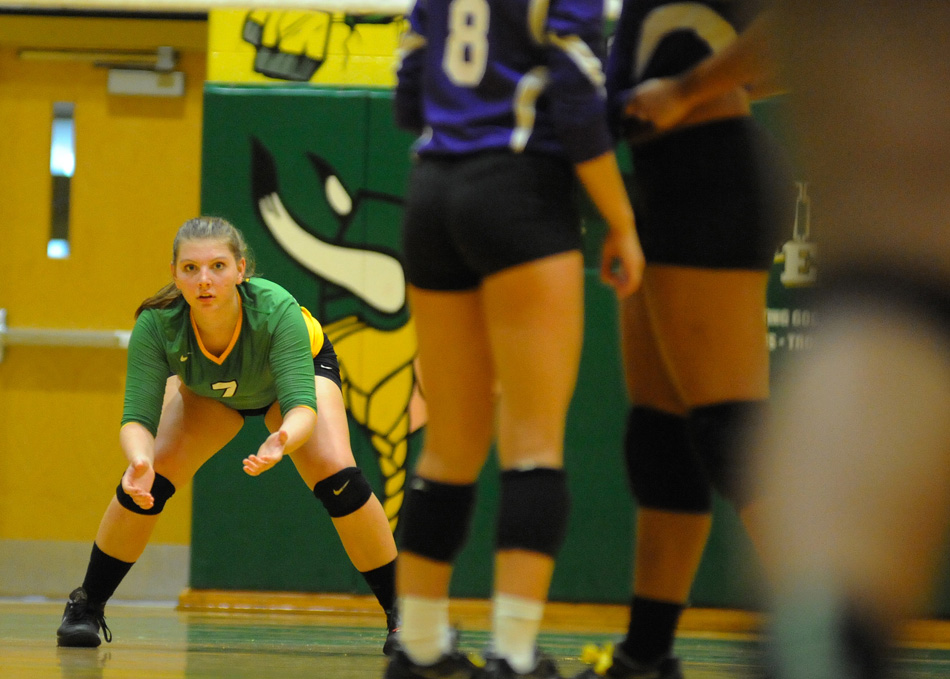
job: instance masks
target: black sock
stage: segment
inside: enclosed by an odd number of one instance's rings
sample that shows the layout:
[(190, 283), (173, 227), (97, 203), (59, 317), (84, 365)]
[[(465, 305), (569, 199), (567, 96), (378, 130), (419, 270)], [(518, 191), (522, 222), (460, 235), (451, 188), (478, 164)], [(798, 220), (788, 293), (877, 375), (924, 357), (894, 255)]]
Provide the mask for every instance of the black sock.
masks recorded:
[(621, 645), (622, 650), (634, 661), (648, 665), (653, 664), (671, 653), (679, 618), (685, 606), (683, 605), (635, 596), (631, 599), (630, 610), (630, 620), (627, 635)]
[(387, 613), (394, 609), (395, 603), (395, 559), (384, 565), (366, 572), (361, 572), (362, 575), (382, 607)]
[(844, 662), (847, 666), (851, 676), (869, 679), (884, 679), (887, 670), (890, 641), (883, 626), (872, 616), (867, 614), (853, 602), (845, 607), (840, 624), (840, 642)]
[(112, 596), (119, 585), (134, 564), (127, 562), (121, 561), (102, 552), (94, 542), (87, 571), (82, 585), (86, 592), (90, 601), (96, 604), (105, 604)]

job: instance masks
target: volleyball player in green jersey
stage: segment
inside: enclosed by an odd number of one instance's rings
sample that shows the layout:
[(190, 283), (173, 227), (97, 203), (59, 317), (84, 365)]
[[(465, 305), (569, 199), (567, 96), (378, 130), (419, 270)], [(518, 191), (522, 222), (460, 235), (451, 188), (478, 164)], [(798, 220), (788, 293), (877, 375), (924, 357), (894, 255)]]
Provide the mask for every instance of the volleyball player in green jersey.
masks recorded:
[(317, 321), (277, 284), (252, 276), (245, 243), (241, 233), (222, 218), (200, 218), (187, 221), (178, 231), (173, 245), (172, 282), (140, 305), (129, 345), (128, 370), (120, 442), (129, 464), (99, 526), (83, 585), (72, 592), (57, 634), (59, 646), (99, 646), (99, 630), (109, 642), (112, 635), (104, 620), (105, 604), (144, 549), (166, 501), (241, 430), (246, 416), (263, 415), (271, 435), (243, 461), (245, 473), (257, 477), (289, 454), (301, 476), (325, 506), (354, 566), (361, 572), (387, 614), (389, 634), (383, 651), (390, 652), (395, 641), (394, 578), (396, 548), (385, 512), (352, 457), (336, 355)]

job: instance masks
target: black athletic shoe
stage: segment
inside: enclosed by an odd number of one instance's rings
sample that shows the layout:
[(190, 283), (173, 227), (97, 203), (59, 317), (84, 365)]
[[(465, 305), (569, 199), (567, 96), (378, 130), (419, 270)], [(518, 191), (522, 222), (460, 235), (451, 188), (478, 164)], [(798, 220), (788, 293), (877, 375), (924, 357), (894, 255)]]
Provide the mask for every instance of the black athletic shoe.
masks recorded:
[(598, 662), (596, 668), (588, 669), (575, 676), (574, 679), (600, 679), (604, 676), (608, 679), (684, 679), (679, 659), (674, 656), (665, 657), (653, 665), (645, 665), (631, 659), (617, 646), (613, 650), (609, 665), (605, 668), (601, 667), (602, 663)]
[(398, 648), (398, 634), (400, 627), (400, 623), (397, 610), (394, 608), (386, 611), (387, 625), (387, 637), (383, 647), (383, 653), (388, 656), (392, 656)]
[(61, 624), (57, 631), (58, 646), (73, 647), (97, 647), (102, 643), (99, 635), (100, 627), (106, 641), (111, 642), (113, 636), (104, 619), (104, 604), (94, 604), (89, 601), (86, 591), (80, 586), (71, 593), (63, 615)]
[(484, 670), (484, 679), (562, 679), (555, 662), (550, 658), (536, 650), (537, 663), (534, 669), (526, 673), (520, 673), (513, 669), (505, 659), (486, 654), (486, 664)]
[(466, 655), (456, 650), (444, 655), (434, 665), (418, 665), (411, 661), (402, 649), (398, 648), (392, 654), (383, 679), (482, 679), (482, 670), (471, 662)]

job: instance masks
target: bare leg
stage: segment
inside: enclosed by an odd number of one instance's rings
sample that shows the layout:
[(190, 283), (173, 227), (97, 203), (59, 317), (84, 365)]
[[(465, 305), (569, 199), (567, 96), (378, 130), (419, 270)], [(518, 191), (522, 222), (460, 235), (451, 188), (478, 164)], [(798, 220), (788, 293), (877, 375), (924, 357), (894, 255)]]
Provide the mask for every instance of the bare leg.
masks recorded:
[(769, 396), (769, 358), (765, 340), (765, 295), (768, 276), (766, 272), (738, 270), (713, 270), (651, 265), (645, 278), (644, 291), (655, 334), (673, 381), (678, 387), (682, 401), (689, 408), (725, 401), (762, 400)]
[[(528, 466), (562, 468), (564, 433), (567, 412), (576, 382), (581, 352), (583, 312), (582, 262), (579, 253), (568, 253), (506, 270), (489, 278), (484, 285), (484, 304), (498, 380), (500, 384), (498, 450), (502, 469), (511, 469)], [(495, 591), (540, 601), (546, 600), (554, 560), (537, 552), (501, 551), (496, 556)]]
[[(107, 641), (111, 641), (111, 633), (103, 618), (105, 605), (144, 550), (158, 520), (158, 515), (144, 515), (126, 509), (113, 497), (101, 521), (82, 585), (71, 594), (61, 625), (57, 632), (58, 644), (62, 646), (98, 646), (101, 642), (100, 629)], [(179, 488), (189, 481), (200, 466), (231, 439), (243, 425), (243, 419), (239, 414), (215, 401), (195, 395), (182, 385), (176, 376), (167, 380), (161, 420), (155, 441), (154, 466), (156, 473), (167, 479), (174, 488)]]
[[(687, 513), (640, 506), (637, 511), (637, 521), (633, 583), (633, 595), (653, 600), (685, 605), (711, 526), (711, 513)], [(643, 289), (623, 302), (621, 309), (621, 326), (622, 346), (628, 394), (634, 406), (643, 406), (680, 418), (686, 418), (686, 407), (673, 368), (659, 340), (648, 308), (646, 282)]]
[[(315, 378), (318, 404), (318, 416), (315, 434), (302, 446), (292, 453), (291, 457), (305, 483), (312, 489), (317, 483), (346, 468), (357, 466), (351, 449), (345, 408), (340, 390), (331, 380), (319, 376)], [(396, 557), (396, 547), (388, 520), (378, 499), (374, 493), (361, 508), (345, 516), (331, 518), (351, 562), (359, 572), (366, 572), (392, 562)], [(268, 414), (268, 426), (273, 430), (279, 427), (279, 412), (273, 411)]]
[[(459, 497), (463, 489), (474, 484), (489, 452), (493, 433), (494, 409), (494, 375), (479, 291), (451, 292), (426, 291), (410, 286), (409, 297), (417, 332), (419, 368), (423, 375), (428, 409), (425, 443), (415, 469), (416, 477), (456, 490), (449, 495)], [(450, 651), (451, 641), (448, 606), (449, 588), (453, 565), (450, 559), (438, 560), (416, 553), (404, 546), (397, 563), (397, 588), (402, 618), (401, 641), (406, 653), (414, 662), (425, 664), (437, 661), (441, 655)], [(403, 530), (408, 531), (412, 525), (411, 518), (402, 519)], [(450, 503), (443, 511), (459, 511), (458, 504)], [(414, 500), (411, 489), (407, 496), (407, 506)], [(456, 515), (451, 519), (464, 524)]]
[[(189, 482), (200, 466), (231, 440), (243, 425), (243, 418), (234, 411), (213, 400), (199, 397), (182, 385), (176, 376), (168, 380), (160, 425), (156, 438), (154, 467), (156, 472), (166, 477), (177, 489)], [(134, 513), (122, 507), (113, 496), (100, 525), (95, 542), (103, 552), (119, 560), (131, 563), (141, 557), (160, 515), (149, 516)]]
[[(642, 290), (624, 303), (621, 309), (622, 343), (628, 391), (635, 407), (656, 413), (665, 421), (687, 428), (692, 408), (731, 402), (760, 402), (768, 397), (768, 353), (764, 342), (765, 272), (726, 271), (652, 265), (647, 268)], [(638, 510), (630, 627), (623, 648), (631, 660), (649, 665), (670, 651), (680, 610), (686, 605), (711, 528), (712, 514), (708, 511), (680, 511), (665, 507), (640, 506)], [(686, 455), (701, 467), (699, 454), (693, 445)], [(649, 445), (634, 439), (627, 445)], [(634, 455), (649, 455), (637, 448)]]
[[(511, 511), (505, 495), (528, 491), (526, 483), (536, 473), (552, 485), (542, 492), (550, 507), (536, 509), (547, 512), (548, 523), (567, 522), (567, 506), (559, 504), (556, 478), (562, 479), (563, 451), (566, 416), (576, 383), (583, 333), (583, 274), (581, 253), (570, 252), (508, 269), (485, 280), (483, 287), (484, 308), (500, 390), (498, 409), (498, 450), (503, 476), (499, 526), (516, 521), (528, 523), (517, 530), (524, 534), (534, 520)], [(554, 555), (559, 544), (546, 549), (521, 538), (496, 550), (492, 637), (493, 651), (518, 672), (528, 672), (534, 668), (536, 642), (554, 566)], [(540, 506), (542, 498), (533, 498)]]
[[(423, 478), (444, 483), (465, 484), (474, 483), (489, 452), (493, 430), (494, 406), (492, 361), (478, 292), (448, 293), (425, 291), (410, 287), (409, 294), (419, 342), (419, 361), (425, 384), (429, 419), (427, 425), (425, 443), (417, 464), (416, 473)], [(397, 571), (397, 588), (401, 595), (413, 595), (429, 598), (447, 598), (452, 566), (409, 553), (402, 553)]]

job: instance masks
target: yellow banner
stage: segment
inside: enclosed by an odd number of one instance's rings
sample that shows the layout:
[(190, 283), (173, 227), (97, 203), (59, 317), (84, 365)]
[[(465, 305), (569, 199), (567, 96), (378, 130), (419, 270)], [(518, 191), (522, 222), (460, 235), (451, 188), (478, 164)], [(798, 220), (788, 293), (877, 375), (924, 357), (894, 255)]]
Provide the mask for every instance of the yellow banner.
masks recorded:
[(404, 18), (385, 15), (349, 15), (341, 12), (258, 10), (221, 10), (209, 12), (208, 81), (222, 83), (252, 83), (265, 84), (308, 83), (319, 85), (391, 87), (395, 84), (395, 57), (398, 38), (405, 24)]

